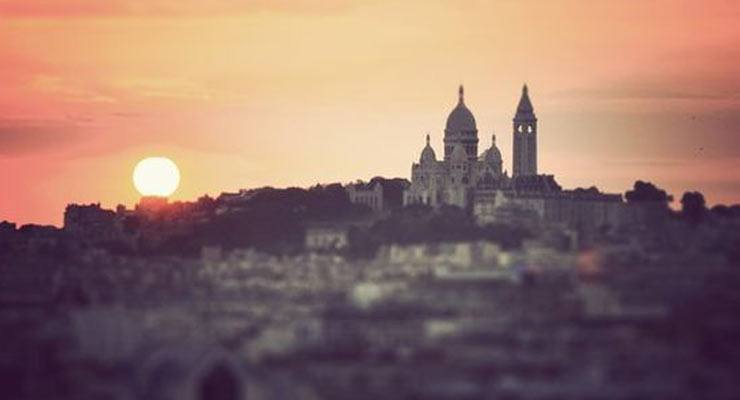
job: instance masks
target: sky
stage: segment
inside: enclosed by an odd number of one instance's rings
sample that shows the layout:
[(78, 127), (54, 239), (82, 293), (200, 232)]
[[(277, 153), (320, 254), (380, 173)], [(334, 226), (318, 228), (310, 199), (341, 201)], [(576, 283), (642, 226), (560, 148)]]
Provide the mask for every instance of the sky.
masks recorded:
[(686, 190), (701, 190), (709, 204), (740, 202), (740, 23), (740, 1), (565, 1), (467, 1), (211, 0), (207, 2), (192, 0), (0, 0), (0, 218), (22, 223), (61, 224), (65, 204), (99, 202), (106, 207), (135, 204), (139, 197), (130, 177), (137, 161), (149, 156), (167, 156), (181, 168), (181, 185), (172, 200), (191, 200), (203, 195), (269, 185), (279, 187), (350, 181), (378, 176), (410, 178), (411, 163), (417, 161), (428, 132), (439, 155), (446, 117), (457, 102), (457, 86), (464, 83), (466, 103), (477, 119), (481, 153), (495, 131), (506, 169), (511, 170), (512, 119), (523, 83), (527, 82), (538, 119), (539, 171), (553, 175), (566, 188), (597, 186), (603, 191), (623, 193), (638, 179), (649, 180), (678, 197)]

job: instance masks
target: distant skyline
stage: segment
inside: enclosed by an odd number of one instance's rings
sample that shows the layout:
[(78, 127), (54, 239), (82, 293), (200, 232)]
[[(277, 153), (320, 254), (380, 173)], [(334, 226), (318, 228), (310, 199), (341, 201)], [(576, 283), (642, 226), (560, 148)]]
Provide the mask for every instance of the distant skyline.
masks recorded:
[(466, 103), (477, 119), (481, 150), (488, 147), (494, 130), (506, 169), (511, 173), (511, 122), (523, 83), (527, 82), (539, 122), (539, 171), (553, 175), (566, 188), (596, 185), (604, 191), (624, 193), (636, 179), (650, 180), (679, 198), (684, 191), (700, 190), (710, 203), (740, 203), (740, 9), (740, 1), (614, 1), (453, 1), (349, 2), (331, 0), (249, 1), (21, 0), (0, 3), (0, 175), (5, 194), (0, 197), (0, 220), (61, 225), (65, 204), (72, 202), (133, 205), (139, 198), (130, 177), (137, 162), (149, 156), (168, 156), (179, 165), (182, 180), (173, 200), (193, 200), (202, 195), (262, 186), (303, 186), (383, 176), (409, 178), (411, 162), (419, 157), (429, 131), (434, 148), (441, 148), (445, 120), (457, 101), (457, 86), (464, 83)]

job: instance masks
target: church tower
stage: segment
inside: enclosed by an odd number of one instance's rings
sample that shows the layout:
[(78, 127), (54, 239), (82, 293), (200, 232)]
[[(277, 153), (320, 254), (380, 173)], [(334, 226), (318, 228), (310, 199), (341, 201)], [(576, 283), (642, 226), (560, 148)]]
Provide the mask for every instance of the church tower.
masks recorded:
[(519, 176), (537, 175), (537, 120), (528, 93), (528, 88), (526, 84), (522, 88), (522, 93), (513, 122), (513, 177)]

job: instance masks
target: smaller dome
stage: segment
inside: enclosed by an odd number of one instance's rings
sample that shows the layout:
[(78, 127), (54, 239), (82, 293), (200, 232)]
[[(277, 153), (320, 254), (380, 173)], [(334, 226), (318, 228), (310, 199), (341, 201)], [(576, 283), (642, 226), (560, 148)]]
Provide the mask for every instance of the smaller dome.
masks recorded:
[(501, 153), (495, 143), (496, 138), (494, 134), (492, 137), (492, 142), (491, 147), (484, 152), (483, 156), (483, 160), (487, 163), (496, 166), (502, 164), (502, 158)]
[(421, 153), (420, 160), (420, 164), (428, 164), (433, 163), (437, 161), (435, 153), (433, 149), (430, 145), (430, 138), (428, 134), (426, 137), (426, 145)]
[(481, 160), (488, 164), (496, 165), (502, 162), (502, 157), (500, 152), (496, 147), (491, 149), (487, 149), (482, 155)]

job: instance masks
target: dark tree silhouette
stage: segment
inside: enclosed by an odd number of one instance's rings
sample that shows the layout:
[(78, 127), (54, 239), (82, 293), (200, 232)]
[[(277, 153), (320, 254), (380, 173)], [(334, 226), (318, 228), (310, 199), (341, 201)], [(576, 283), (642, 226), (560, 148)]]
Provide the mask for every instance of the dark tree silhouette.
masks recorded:
[(733, 219), (740, 218), (740, 204), (737, 204), (729, 206), (722, 204), (718, 204), (711, 208), (711, 213), (715, 216), (724, 219)]
[(277, 252), (286, 252), (298, 251), (302, 246), (306, 223), (316, 221), (335, 221), (367, 215), (370, 211), (367, 207), (351, 203), (345, 189), (339, 183), (325, 185), (317, 185), (308, 189), (294, 188), (281, 189), (265, 188), (257, 190), (251, 198), (242, 202), (236, 211), (217, 216), (198, 229), (198, 237), (190, 241), (197, 250), (202, 244), (223, 246), (227, 248), (244, 247), (254, 247), (261, 250)]
[(652, 183), (639, 180), (634, 183), (633, 189), (626, 192), (625, 195), (626, 200), (630, 203), (651, 202), (663, 203), (666, 204), (673, 201), (673, 197), (664, 190), (659, 188)]
[(729, 207), (723, 204), (718, 204), (711, 208), (711, 212), (712, 214), (718, 216), (716, 217), (726, 218), (731, 217), (731, 212)]
[(681, 214), (685, 219), (694, 224), (700, 222), (704, 217), (707, 210), (704, 196), (699, 192), (693, 191), (695, 192), (685, 192), (681, 199), (681, 203), (682, 207)]

